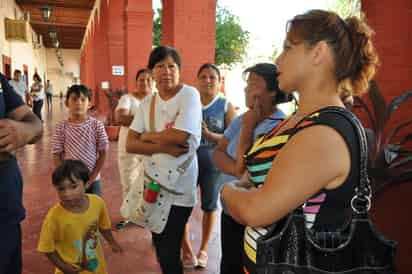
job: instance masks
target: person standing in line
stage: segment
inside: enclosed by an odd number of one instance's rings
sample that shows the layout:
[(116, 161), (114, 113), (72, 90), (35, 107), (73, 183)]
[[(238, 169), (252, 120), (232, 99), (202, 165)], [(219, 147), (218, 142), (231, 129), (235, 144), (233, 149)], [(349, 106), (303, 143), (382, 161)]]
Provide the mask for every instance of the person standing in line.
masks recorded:
[(40, 77), (36, 72), (33, 76), (33, 81), (34, 81), (30, 89), (30, 93), (32, 104), (32, 109), (34, 113), (38, 116), (41, 121), (42, 119), (42, 109), (44, 102), (44, 93), (43, 88), (42, 81)]
[(183, 244), (183, 264), (185, 268), (199, 267), (204, 268), (207, 266), (208, 258), (208, 246), (216, 222), (218, 205), (219, 187), (217, 182), (220, 172), (216, 167), (212, 160), (212, 154), (217, 144), (223, 136), (224, 131), (236, 115), (235, 107), (225, 98), (219, 94), (219, 89), (221, 78), (220, 70), (214, 64), (206, 63), (199, 68), (197, 76), (199, 90), (202, 106), (202, 137), (200, 145), (197, 151), (197, 156), (199, 164), (199, 170), (198, 183), (201, 193), (201, 208), (203, 212), (202, 223), (202, 238), (200, 247), (196, 257), (193, 253), (190, 240), (189, 224), (186, 225), (185, 236)]
[(102, 122), (88, 115), (88, 111), (91, 98), (91, 92), (85, 85), (72, 85), (68, 90), (66, 94), (66, 106), (69, 112), (69, 116), (67, 120), (63, 120), (56, 125), (52, 140), (52, 146), (53, 160), (55, 167), (59, 166), (64, 159), (71, 159), (82, 160), (88, 166), (90, 174), (89, 176), (90, 180), (86, 184), (86, 192), (101, 196), (101, 185), (100, 172), (104, 164), (109, 144), (108, 137)]
[(53, 90), (53, 87), (50, 81), (51, 80), (47, 80), (45, 88), (46, 100), (48, 110), (52, 109)]
[[(222, 197), (233, 219), (246, 226), (244, 238), (238, 241), (243, 245), (245, 269), (244, 273), (257, 273), (256, 263), (258, 256), (256, 248), (258, 240), (269, 232), (266, 227), (275, 223), (296, 209), (302, 209), (306, 228), (312, 233), (333, 233), (346, 227), (352, 216), (353, 199), (361, 177), (360, 162), (361, 157), (360, 138), (356, 129), (350, 121), (336, 111), (349, 112), (342, 101), (342, 94), (360, 95), (368, 90), (369, 83), (374, 77), (379, 61), (372, 39), (373, 31), (362, 19), (355, 16), (343, 19), (333, 12), (321, 10), (311, 10), (305, 13), (297, 15), (287, 23), (287, 30), (283, 51), (276, 61), (279, 71), (279, 87), (287, 93), (299, 92), (299, 107), (296, 112), (276, 128), (258, 140), (245, 154), (245, 160), (250, 176), (241, 181), (249, 181), (253, 186), (248, 189), (231, 184), (225, 184), (221, 191)], [(266, 155), (273, 155), (271, 164), (262, 167), (262, 158)], [(263, 169), (266, 175), (256, 174)], [(298, 252), (306, 253), (303, 249)]]
[(9, 84), (13, 87), (17, 94), (20, 95), (24, 102), (25, 100), (26, 104), (30, 105), (32, 104), (29, 95), (27, 86), (25, 82), (22, 78), (22, 73), (20, 70), (16, 69), (13, 74), (13, 78), (10, 80), (9, 79)]
[[(219, 177), (219, 186), (241, 178), (244, 174), (246, 169), (244, 165), (244, 154), (254, 140), (270, 131), (285, 118), (285, 114), (278, 108), (278, 104), (284, 103), (290, 101), (292, 97), (285, 94), (279, 87), (277, 78), (278, 74), (277, 68), (274, 64), (266, 63), (259, 63), (246, 69), (243, 74), (246, 80), (245, 95), (246, 106), (250, 109), (248, 111), (234, 119), (224, 133), (224, 137), (220, 140), (216, 149), (213, 155), (213, 159), (218, 167), (222, 172), (222, 176)], [(231, 215), (226, 206), (222, 200), (222, 205), (223, 211), (221, 215), (221, 244), (222, 254), (220, 268), (220, 274), (238, 274), (243, 273), (242, 257), (243, 257), (242, 249), (243, 245), (242, 241), (244, 234), (245, 226), (234, 219)]]
[(102, 237), (106, 240), (114, 253), (122, 253), (122, 248), (113, 236), (111, 228), (111, 222), (105, 202), (99, 197), (95, 195), (85, 193), (85, 186), (89, 179), (89, 172), (88, 168), (82, 161), (76, 160), (64, 160), (62, 164), (55, 169), (52, 175), (52, 183), (56, 191), (60, 201), (49, 210), (43, 223), (39, 239), (38, 247), (38, 251), (44, 254), (56, 268), (55, 274), (87, 273), (106, 274), (107, 270), (101, 240)]
[(1, 85), (0, 94), (0, 196), (0, 269), (0, 273), (21, 274), (22, 270), (22, 251), (21, 244), (22, 240), (20, 223), (25, 217), (25, 211), (23, 205), (23, 181), (17, 161), (14, 154), (16, 150), (26, 145), (36, 142), (42, 136), (42, 128), (41, 123), (37, 116), (25, 105), (22, 99), (9, 84), (5, 76), (0, 73), (0, 81)]
[[(157, 256), (163, 274), (184, 274), (181, 259), (181, 248), (185, 227), (196, 201), (196, 185), (198, 173), (198, 165), (197, 158), (192, 156), (200, 144), (202, 115), (201, 104), (199, 92), (195, 88), (182, 83), (180, 79), (181, 67), (181, 59), (176, 49), (166, 46), (160, 46), (152, 50), (149, 58), (148, 67), (152, 73), (158, 92), (145, 98), (139, 106), (138, 111), (130, 127), (127, 140), (126, 150), (131, 153), (144, 154), (144, 164), (154, 163), (158, 169), (166, 173), (174, 166), (178, 168), (182, 164), (187, 163), (183, 173), (178, 178), (176, 186), (181, 194), (172, 196), (172, 201), (168, 204), (170, 211), (166, 217), (159, 220), (165, 226), (160, 233), (152, 232), (152, 236)], [(153, 116), (149, 117), (150, 109), (152, 109)], [(154, 127), (152, 131), (150, 124)]]
[[(146, 69), (140, 69), (136, 75), (136, 91), (123, 95), (120, 99), (116, 109), (116, 119), (121, 126), (119, 135), (118, 146), (118, 164), (120, 176), (120, 181), (122, 186), (123, 202), (126, 198), (126, 194), (129, 192), (131, 184), (136, 182), (137, 177), (143, 175), (139, 173), (142, 171), (142, 156), (135, 154), (126, 152), (126, 141), (129, 127), (132, 122), (141, 101), (148, 95), (152, 93), (153, 84), (150, 70)], [(126, 219), (121, 221), (116, 226), (117, 229), (121, 229), (129, 223), (129, 216), (122, 216)], [(138, 220), (134, 220), (135, 223), (143, 227), (144, 223), (142, 218)], [(142, 194), (140, 198), (143, 198), (143, 185), (138, 187)]]

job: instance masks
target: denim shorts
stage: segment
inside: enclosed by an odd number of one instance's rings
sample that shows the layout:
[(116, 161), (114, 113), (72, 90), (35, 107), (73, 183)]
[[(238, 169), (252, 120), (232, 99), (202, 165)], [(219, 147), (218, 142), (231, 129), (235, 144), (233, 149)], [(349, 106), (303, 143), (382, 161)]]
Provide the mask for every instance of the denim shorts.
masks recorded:
[(96, 179), (86, 191), (86, 193), (93, 194), (100, 196), (101, 196), (102, 190), (101, 184), (101, 180), (99, 178), (97, 181)]
[(203, 211), (207, 212), (211, 212), (216, 210), (218, 201), (220, 186), (217, 184), (217, 180), (220, 175), (220, 172), (214, 164), (212, 160), (212, 154), (214, 149), (207, 147), (201, 147), (197, 150), (198, 164), (199, 162), (198, 185), (200, 186), (201, 196), (201, 207)]

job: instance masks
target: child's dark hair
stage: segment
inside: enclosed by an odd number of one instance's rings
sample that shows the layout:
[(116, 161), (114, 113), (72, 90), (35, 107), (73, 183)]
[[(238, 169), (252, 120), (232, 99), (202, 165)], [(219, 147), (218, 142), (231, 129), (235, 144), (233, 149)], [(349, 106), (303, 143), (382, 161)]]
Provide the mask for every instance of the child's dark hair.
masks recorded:
[(146, 73), (150, 75), (151, 78), (151, 71), (149, 69), (145, 68), (142, 69), (138, 70), (136, 74), (135, 80), (137, 81), (140, 75)]
[(275, 96), (273, 104), (275, 105), (288, 102), (292, 100), (293, 96), (284, 92), (284, 91), (280, 90), (279, 85), (277, 78), (278, 74), (277, 68), (274, 64), (270, 63), (259, 63), (255, 65), (247, 68), (243, 73), (243, 78), (244, 76), (245, 80), (250, 73), (254, 73), (259, 76), (263, 78), (266, 84), (266, 88), (270, 91), (276, 92), (276, 96)]
[(70, 98), (71, 94), (75, 94), (77, 96), (83, 95), (89, 99), (90, 102), (92, 96), (91, 91), (87, 86), (83, 85), (78, 85), (76, 84), (69, 87), (66, 94), (66, 100), (68, 100)]
[(58, 186), (62, 184), (64, 180), (68, 179), (69, 180), (73, 182), (74, 178), (78, 179), (85, 183), (89, 180), (89, 170), (88, 168), (82, 161), (78, 160), (64, 160), (61, 165), (57, 167), (54, 171), (52, 175), (52, 182), (54, 186)]
[(219, 81), (221, 78), (221, 74), (219, 68), (215, 65), (210, 63), (206, 63), (202, 65), (199, 69), (197, 73), (197, 76), (198, 78), (203, 70), (208, 68), (212, 69), (217, 73)]

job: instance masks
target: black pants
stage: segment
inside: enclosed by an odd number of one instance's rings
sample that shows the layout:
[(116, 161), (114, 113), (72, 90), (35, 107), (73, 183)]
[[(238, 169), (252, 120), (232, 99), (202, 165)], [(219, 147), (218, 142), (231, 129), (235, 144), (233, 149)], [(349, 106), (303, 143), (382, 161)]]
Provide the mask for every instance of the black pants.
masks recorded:
[(189, 218), (193, 208), (189, 207), (172, 206), (165, 228), (162, 233), (158, 234), (156, 233), (152, 233), (153, 242), (155, 246), (157, 257), (163, 274), (183, 274), (183, 269), (181, 259), (181, 245), (184, 234), (185, 226)]
[(20, 224), (1, 224), (0, 227), (1, 242), (0, 247), (0, 274), (22, 274), (22, 262), (21, 239), (21, 229)]
[(232, 217), (222, 212), (221, 217), (221, 236), (222, 256), (220, 268), (220, 274), (244, 274), (243, 267), (243, 242), (244, 236), (245, 226), (236, 222)]
[(44, 100), (36, 100), (38, 101), (33, 101), (33, 105), (32, 109), (34, 114), (41, 120), (42, 120), (42, 115), (41, 113), (43, 105)]
[(49, 109), (52, 105), (52, 96), (54, 95), (50, 94), (47, 94), (46, 92), (47, 106)]

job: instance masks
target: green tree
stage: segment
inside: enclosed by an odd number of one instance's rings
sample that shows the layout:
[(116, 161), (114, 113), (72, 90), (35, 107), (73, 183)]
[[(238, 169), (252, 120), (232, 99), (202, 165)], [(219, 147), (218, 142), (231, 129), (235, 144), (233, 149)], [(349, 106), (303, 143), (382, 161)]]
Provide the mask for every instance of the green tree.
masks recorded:
[(216, 17), (216, 43), (215, 62), (217, 65), (224, 64), (231, 65), (235, 63), (241, 62), (246, 53), (247, 47), (249, 43), (249, 32), (244, 30), (241, 26), (239, 22), (239, 18), (233, 14), (227, 9), (223, 7), (217, 6)]
[(329, 9), (335, 12), (341, 16), (342, 18), (346, 18), (350, 16), (358, 16), (359, 18), (361, 11), (361, 1), (359, 0), (335, 0)]
[(152, 45), (156, 47), (161, 45), (161, 32), (162, 10), (159, 8), (158, 8), (155, 13), (153, 24), (153, 30)]
[[(222, 64), (231, 65), (242, 61), (245, 55), (247, 47), (249, 43), (249, 33), (242, 28), (239, 22), (239, 18), (231, 13), (230, 11), (223, 7), (217, 6), (216, 17), (216, 42), (215, 63), (218, 65)], [(159, 46), (161, 43), (161, 21), (162, 13), (161, 9), (158, 9), (155, 15), (153, 25), (153, 46)], [(206, 43), (209, 41), (203, 41)]]

